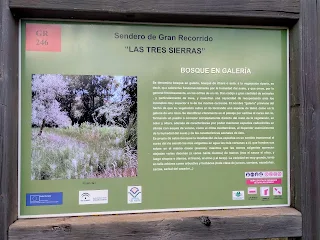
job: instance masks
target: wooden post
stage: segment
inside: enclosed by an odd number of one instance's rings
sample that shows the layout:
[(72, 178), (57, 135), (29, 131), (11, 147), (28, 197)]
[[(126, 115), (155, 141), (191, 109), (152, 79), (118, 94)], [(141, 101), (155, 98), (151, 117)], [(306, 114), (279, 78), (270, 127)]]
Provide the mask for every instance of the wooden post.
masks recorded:
[(291, 138), (292, 150), (292, 178), (293, 188), (292, 203), (294, 207), (301, 211), (303, 220), (303, 239), (309, 240), (320, 239), (320, 230), (319, 226), (320, 222), (320, 111), (320, 80), (319, 76), (320, 58), (319, 26), (320, 22), (319, 16), (320, 10), (319, 3), (315, 0), (305, 0), (301, 2), (301, 13), (299, 22), (291, 31), (292, 37), (294, 41), (292, 46), (296, 49), (291, 51), (293, 64), (291, 68), (292, 78), (291, 78), (294, 83), (294, 88), (292, 92), (291, 105), (291, 118), (293, 123), (291, 132), (295, 134), (294, 138)]
[(0, 3), (0, 239), (7, 240), (7, 233), (9, 225), (13, 223), (17, 218), (17, 162), (18, 147), (17, 143), (18, 131), (18, 24), (11, 14), (7, 0), (2, 0)]

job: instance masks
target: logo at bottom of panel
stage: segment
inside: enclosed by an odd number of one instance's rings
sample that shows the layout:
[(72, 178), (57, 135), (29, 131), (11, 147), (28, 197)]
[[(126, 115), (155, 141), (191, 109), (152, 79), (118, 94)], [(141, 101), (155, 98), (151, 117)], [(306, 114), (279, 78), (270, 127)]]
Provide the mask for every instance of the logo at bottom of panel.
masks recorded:
[(127, 193), (127, 203), (130, 204), (142, 203), (142, 187), (140, 186), (128, 186)]
[(86, 191), (79, 191), (79, 205), (96, 204), (107, 204), (108, 202), (108, 190), (88, 190)]
[(232, 191), (232, 199), (235, 200), (244, 200), (245, 199), (244, 195), (244, 191)]

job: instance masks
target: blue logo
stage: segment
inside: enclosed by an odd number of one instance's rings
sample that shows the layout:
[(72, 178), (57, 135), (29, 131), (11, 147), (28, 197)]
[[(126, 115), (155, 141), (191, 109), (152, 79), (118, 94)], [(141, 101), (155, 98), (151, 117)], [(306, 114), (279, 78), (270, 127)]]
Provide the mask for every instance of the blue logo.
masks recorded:
[(140, 186), (128, 186), (128, 204), (135, 203), (142, 203), (142, 187)]
[(63, 203), (63, 193), (61, 192), (51, 192), (47, 193), (30, 193), (26, 194), (26, 206), (36, 206), (55, 205), (62, 205)]

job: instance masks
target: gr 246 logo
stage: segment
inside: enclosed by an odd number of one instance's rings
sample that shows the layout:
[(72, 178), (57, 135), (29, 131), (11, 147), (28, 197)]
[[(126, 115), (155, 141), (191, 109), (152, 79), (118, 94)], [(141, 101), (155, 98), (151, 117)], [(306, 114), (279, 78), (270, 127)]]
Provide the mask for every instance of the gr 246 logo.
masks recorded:
[(142, 203), (142, 187), (140, 186), (128, 186), (127, 199), (127, 203), (129, 204)]

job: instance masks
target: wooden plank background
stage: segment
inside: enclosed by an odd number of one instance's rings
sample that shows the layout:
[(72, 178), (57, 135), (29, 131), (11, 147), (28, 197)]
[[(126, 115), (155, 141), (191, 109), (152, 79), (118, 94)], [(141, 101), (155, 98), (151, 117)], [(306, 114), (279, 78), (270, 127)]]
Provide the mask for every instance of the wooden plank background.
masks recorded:
[[(0, 0), (0, 240), (5, 239), (8, 227), (17, 217), (17, 174), (17, 35), (17, 22), (12, 18), (8, 5), (16, 17), (59, 18), (72, 19), (129, 21), (156, 22), (222, 24), (275, 25), (291, 26), (290, 37), (291, 41), (290, 52), (290, 77), (291, 160), (292, 206), (301, 211), (303, 220), (303, 239), (320, 239), (320, 170), (320, 100), (319, 75), (320, 53), (319, 48), (320, 4), (315, 0), (301, 0), (301, 14), (299, 0), (229, 0), (225, 1), (213, 0), (139, 0), (135, 1), (123, 0), (28, 0)], [(218, 239), (225, 239), (223, 234), (222, 227), (226, 223), (224, 219), (210, 216), (212, 224), (210, 234)], [(252, 221), (252, 216), (244, 220), (228, 218), (226, 222), (236, 225), (239, 229), (248, 221)], [(164, 227), (164, 221), (175, 231), (181, 220), (167, 219), (155, 226)], [(39, 229), (40, 234), (60, 232), (61, 228), (57, 228), (53, 231), (49, 224)], [(198, 225), (198, 218), (188, 216), (186, 221)], [(237, 227), (224, 229), (235, 235)], [(130, 229), (135, 223), (125, 223), (126, 229)], [(145, 230), (152, 229), (153, 225), (147, 222)], [(267, 229), (271, 225), (271, 221), (262, 225)], [(86, 232), (78, 224), (75, 229), (80, 228), (82, 234)], [(113, 230), (116, 225), (109, 224), (108, 229)], [(98, 229), (103, 228), (98, 224), (94, 223), (94, 227)], [(220, 230), (220, 234), (216, 235), (214, 231)], [(23, 231), (23, 228), (14, 230), (9, 231)], [(161, 234), (161, 230), (156, 233)]]
[(129, 21), (175, 22), (192, 23), (241, 24), (276, 25), (287, 25), (292, 24), (292, 20), (299, 19), (299, 0), (229, 0), (225, 1), (217, 0), (140, 0), (133, 1), (129, 0), (49, 0), (42, 1), (36, 0), (10, 0), (10, 7), (18, 16), (49, 18), (57, 18), (57, 12), (60, 18), (106, 20)]
[(17, 21), (14, 20), (9, 9), (7, 0), (1, 0), (0, 3), (0, 240), (7, 240), (7, 233), (9, 225), (17, 219), (17, 155), (18, 150), (17, 146), (18, 120), (18, 35), (18, 26)]
[[(166, 239), (183, 240), (190, 239), (195, 240), (200, 239), (204, 240), (209, 239), (251, 239), (277, 237), (288, 237), (301, 236), (301, 214), (297, 211), (288, 207), (282, 208), (249, 209), (231, 210), (203, 211), (178, 212), (168, 213), (140, 214), (104, 216), (39, 219), (19, 220), (10, 227), (9, 236), (9, 240), (35, 240), (50, 239), (59, 240), (66, 239), (70, 240), (77, 239), (110, 239), (115, 240), (119, 239), (146, 240), (161, 240)], [(204, 219), (210, 220), (210, 225), (204, 225)]]
[(213, 0), (209, 2), (204, 0), (147, 0), (149, 1), (141, 0), (134, 1), (126, 0), (120, 0), (116, 1), (112, 0), (92, 0), (88, 1), (78, 0), (52, 0), (48, 1), (28, 0), (10, 0), (10, 7), (48, 9), (66, 10), (71, 9), (75, 10), (98, 11), (120, 12), (155, 13), (161, 12), (166, 13), (183, 14), (200, 12), (199, 13), (221, 12), (223, 13), (234, 12), (251, 13), (257, 11), (263, 11), (267, 13), (278, 12), (282, 14), (295, 14), (299, 13), (299, 0), (281, 0), (277, 1), (271, 0), (254, 0), (256, 1), (244, 0), (240, 1), (236, 0), (221, 1)]

